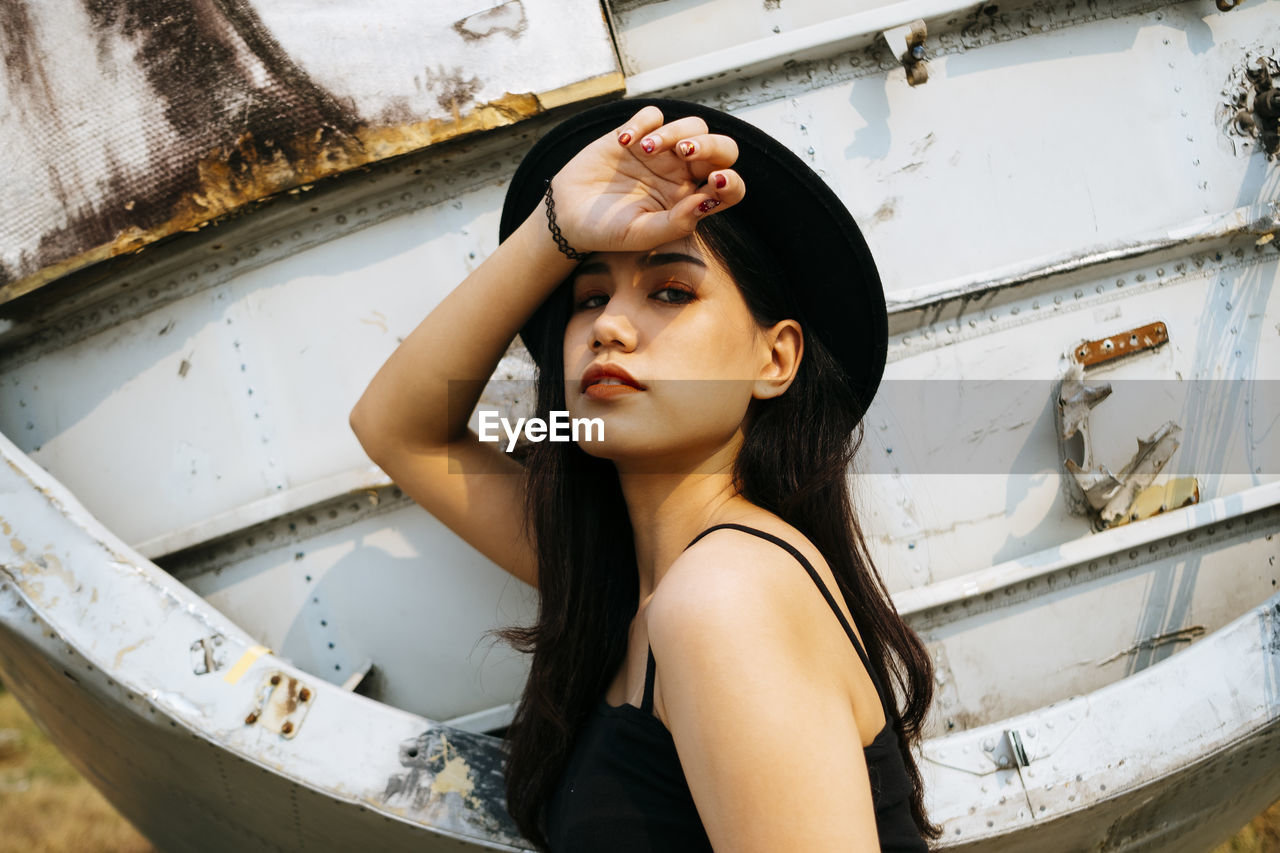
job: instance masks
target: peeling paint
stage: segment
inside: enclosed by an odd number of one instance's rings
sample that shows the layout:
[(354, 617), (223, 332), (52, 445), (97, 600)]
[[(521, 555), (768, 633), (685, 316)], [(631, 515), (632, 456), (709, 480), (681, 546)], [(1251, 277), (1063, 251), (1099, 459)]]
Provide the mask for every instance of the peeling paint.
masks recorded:
[(476, 786), (471, 776), (471, 770), (465, 759), (455, 751), (451, 752), (447, 737), (442, 735), (440, 740), (441, 748), (438, 755), (429, 757), (429, 760), (443, 760), (443, 766), (432, 782), (430, 788), (433, 795), (440, 795), (450, 792), (456, 792), (469, 798)]
[(144, 644), (146, 640), (142, 639), (122, 648), (116, 653), (113, 664), (113, 668), (120, 669), (124, 657), (129, 653), (136, 650)]
[(464, 820), (476, 830), (516, 839), (519, 834), (505, 808), (505, 786), (503, 774), (503, 754), (496, 739), (462, 730), (438, 727), (427, 730), (419, 737), (400, 745), (400, 764), (406, 769), (389, 777), (379, 806), (409, 816), (443, 816), (451, 810), (445, 804), (450, 801), (464, 805)]

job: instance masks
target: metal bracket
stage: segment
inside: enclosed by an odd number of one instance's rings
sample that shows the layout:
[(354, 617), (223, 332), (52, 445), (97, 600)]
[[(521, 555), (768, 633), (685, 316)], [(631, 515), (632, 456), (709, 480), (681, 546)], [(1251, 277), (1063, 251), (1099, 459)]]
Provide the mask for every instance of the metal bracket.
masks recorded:
[(1100, 339), (1082, 342), (1073, 350), (1073, 358), (1086, 368), (1152, 349), (1158, 348), (1169, 341), (1166, 325), (1158, 321)]
[(1007, 729), (1002, 732), (1002, 737), (992, 745), (987, 751), (993, 761), (1002, 769), (1006, 769), (1029, 766), (1030, 762), (1018, 731), (1013, 729)]
[(193, 672), (197, 675), (202, 675), (221, 670), (227, 666), (227, 653), (223, 634), (214, 634), (193, 642), (190, 647), (190, 653)]
[(280, 671), (268, 673), (258, 690), (254, 706), (245, 719), (245, 725), (259, 724), (265, 729), (276, 732), (288, 740), (296, 736), (308, 711), (315, 701), (315, 691), (295, 678)]
[(886, 30), (882, 34), (894, 56), (901, 62), (907, 73), (908, 82), (912, 87), (926, 83), (928, 78), (927, 57), (924, 47), (924, 43), (927, 33), (926, 25), (923, 19), (917, 19), (907, 24)]
[[(1089, 411), (1112, 393), (1109, 382), (1086, 382), (1086, 368), (1161, 347), (1170, 340), (1166, 325), (1158, 321), (1103, 338), (1079, 343), (1071, 350), (1071, 365), (1057, 388), (1055, 411), (1064, 466), (1080, 490), (1074, 497), (1078, 507), (1094, 515), (1094, 529), (1103, 529), (1139, 519), (1198, 500), (1198, 485), (1192, 477), (1189, 482), (1181, 481), (1171, 489), (1163, 486), (1151, 488), (1153, 481), (1179, 446), (1178, 435), (1182, 430), (1174, 421), (1167, 421), (1145, 438), (1138, 437), (1138, 450), (1116, 475), (1104, 464), (1095, 464), (1089, 425)], [(1068, 442), (1078, 434), (1083, 445), (1083, 454), (1079, 462), (1072, 458)]]

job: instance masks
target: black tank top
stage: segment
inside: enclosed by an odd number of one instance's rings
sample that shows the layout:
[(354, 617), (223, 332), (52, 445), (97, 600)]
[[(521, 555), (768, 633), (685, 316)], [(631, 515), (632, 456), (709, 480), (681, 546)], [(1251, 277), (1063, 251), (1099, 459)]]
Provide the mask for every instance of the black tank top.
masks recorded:
[[(652, 713), (655, 658), (649, 649), (642, 705), (609, 705), (603, 697), (579, 733), (546, 813), (548, 838), (553, 853), (679, 853), (712, 850), (689, 790), (672, 737), (662, 721)], [(893, 723), (895, 717), (866, 654), (832, 596), (808, 560), (789, 543), (766, 532), (739, 524), (719, 524), (702, 531), (685, 549), (715, 529), (732, 528), (757, 535), (784, 548), (804, 566), (839, 619), (873, 681), (885, 712), (886, 724), (864, 752), (871, 783), (880, 847), (886, 853), (927, 853), (928, 849), (914, 822), (910, 809), (910, 786)]]

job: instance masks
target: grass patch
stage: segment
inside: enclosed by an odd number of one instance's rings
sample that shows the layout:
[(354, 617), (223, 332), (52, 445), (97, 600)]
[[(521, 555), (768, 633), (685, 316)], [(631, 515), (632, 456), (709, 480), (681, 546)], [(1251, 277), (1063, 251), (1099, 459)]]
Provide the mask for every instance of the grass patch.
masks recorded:
[(1280, 801), (1277, 801), (1261, 814), (1257, 816), (1228, 842), (1216, 848), (1212, 853), (1280, 853)]
[(63, 757), (54, 745), (48, 741), (10, 692), (0, 684), (0, 828), (0, 853), (63, 853), (70, 851), (89, 853), (155, 853), (154, 849)]

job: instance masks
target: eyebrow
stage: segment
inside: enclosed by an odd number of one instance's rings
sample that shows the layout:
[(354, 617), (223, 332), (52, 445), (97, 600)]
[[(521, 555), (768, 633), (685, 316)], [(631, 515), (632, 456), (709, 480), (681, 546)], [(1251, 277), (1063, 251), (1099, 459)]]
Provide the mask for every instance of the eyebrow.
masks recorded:
[[(646, 255), (638, 261), (637, 266), (641, 269), (649, 269), (662, 266), (681, 263), (687, 263), (705, 269), (707, 264), (700, 258), (681, 252), (665, 252)], [(579, 266), (574, 275), (585, 275), (607, 273), (609, 268), (605, 262), (597, 260), (585, 263)]]

